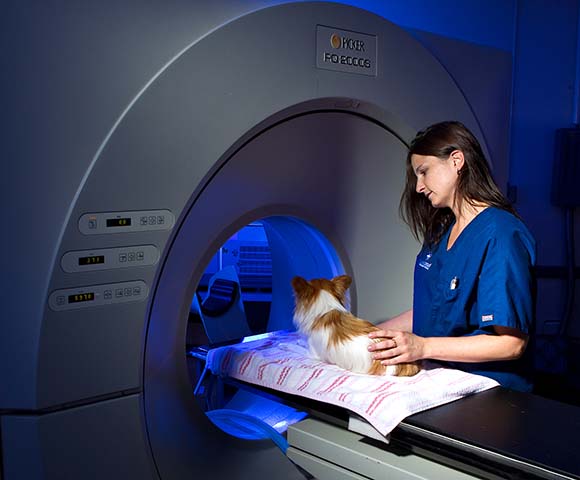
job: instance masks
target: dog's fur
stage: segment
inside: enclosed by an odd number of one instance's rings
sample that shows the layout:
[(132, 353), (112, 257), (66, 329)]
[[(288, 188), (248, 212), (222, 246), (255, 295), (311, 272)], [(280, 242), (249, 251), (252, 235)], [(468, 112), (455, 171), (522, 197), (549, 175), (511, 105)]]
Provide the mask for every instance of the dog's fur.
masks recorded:
[(372, 323), (352, 315), (346, 308), (346, 292), (352, 281), (346, 274), (331, 279), (315, 279), (308, 281), (301, 277), (294, 277), (292, 283), (295, 299), (294, 323), (298, 330), (307, 337), (311, 354), (322, 361), (335, 364), (356, 373), (379, 375), (414, 376), (420, 369), (417, 363), (405, 363), (387, 366), (381, 364), (379, 360), (373, 360), (372, 353), (368, 351), (368, 346), (373, 342), (378, 342), (382, 340), (367, 337), (370, 332), (378, 330)]

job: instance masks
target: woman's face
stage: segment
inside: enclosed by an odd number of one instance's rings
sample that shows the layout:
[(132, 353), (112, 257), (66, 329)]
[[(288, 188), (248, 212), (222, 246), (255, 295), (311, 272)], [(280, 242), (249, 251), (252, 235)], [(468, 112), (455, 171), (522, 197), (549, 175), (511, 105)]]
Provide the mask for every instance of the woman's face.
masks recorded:
[(435, 208), (442, 208), (446, 207), (453, 208), (458, 175), (458, 171), (457, 158), (452, 157), (453, 153), (447, 159), (443, 159), (433, 156), (426, 156), (413, 154), (411, 158), (411, 164), (416, 176), (416, 192), (424, 194)]

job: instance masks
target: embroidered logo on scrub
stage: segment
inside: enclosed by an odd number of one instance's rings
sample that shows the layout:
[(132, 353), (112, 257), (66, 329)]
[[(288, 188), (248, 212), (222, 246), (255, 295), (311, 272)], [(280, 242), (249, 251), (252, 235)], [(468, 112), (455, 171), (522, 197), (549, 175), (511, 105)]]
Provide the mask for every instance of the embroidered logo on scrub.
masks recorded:
[(482, 319), (481, 317), (482, 322), (486, 322), (493, 321), (493, 314), (490, 314), (486, 315), (482, 315)]
[(420, 260), (419, 262), (419, 266), (427, 270), (429, 270), (432, 264), (432, 263), (428, 261), (431, 259), (432, 255), (431, 251), (430, 253), (429, 251), (426, 255), (424, 260)]

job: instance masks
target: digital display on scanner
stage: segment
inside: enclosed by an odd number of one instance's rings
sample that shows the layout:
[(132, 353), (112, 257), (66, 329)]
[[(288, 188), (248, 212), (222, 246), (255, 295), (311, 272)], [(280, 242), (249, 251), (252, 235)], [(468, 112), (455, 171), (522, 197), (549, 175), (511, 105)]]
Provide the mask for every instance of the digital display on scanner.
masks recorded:
[(83, 302), (92, 301), (96, 298), (94, 292), (89, 292), (87, 293), (76, 294), (70, 295), (68, 297), (68, 303), (76, 303)]
[(109, 227), (131, 226), (131, 218), (115, 218), (113, 219), (107, 219), (106, 222), (106, 226)]
[(78, 261), (78, 265), (81, 266), (99, 264), (103, 264), (105, 260), (104, 254), (99, 256), (93, 256), (79, 257)]

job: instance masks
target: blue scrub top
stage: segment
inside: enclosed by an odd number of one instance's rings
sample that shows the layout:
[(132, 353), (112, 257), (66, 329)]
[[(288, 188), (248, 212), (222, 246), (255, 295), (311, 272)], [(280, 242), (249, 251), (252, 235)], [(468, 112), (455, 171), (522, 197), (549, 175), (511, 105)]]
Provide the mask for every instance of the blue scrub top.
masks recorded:
[[(424, 246), (417, 257), (414, 278), (413, 319), (413, 333), (423, 337), (453, 337), (495, 333), (492, 326), (503, 326), (517, 329), (532, 336), (534, 321), (534, 284), (532, 268), (535, 263), (535, 241), (530, 232), (520, 220), (510, 213), (494, 207), (488, 207), (477, 215), (464, 229), (448, 251), (447, 247), (451, 225), (437, 245)], [(532, 358), (533, 346), (529, 341), (525, 354), (518, 360), (478, 363), (446, 362), (449, 366), (493, 378), (505, 387), (522, 391), (531, 391), (533, 366)]]

